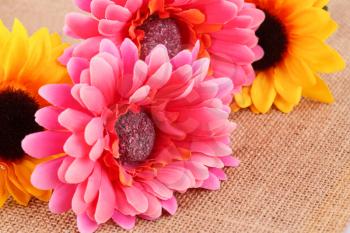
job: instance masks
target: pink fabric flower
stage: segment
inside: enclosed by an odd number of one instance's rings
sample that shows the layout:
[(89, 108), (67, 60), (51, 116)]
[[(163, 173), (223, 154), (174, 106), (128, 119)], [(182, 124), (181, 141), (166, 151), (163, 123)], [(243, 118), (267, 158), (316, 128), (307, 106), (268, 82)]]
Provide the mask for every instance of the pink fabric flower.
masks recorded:
[(165, 46), (159, 45), (149, 54), (145, 61), (139, 60), (137, 46), (127, 38), (119, 48), (107, 38), (98, 43), (99, 52), (89, 58), (85, 56), (73, 56), (68, 63), (68, 71), (74, 83), (73, 85), (65, 84), (45, 85), (38, 93), (52, 105), (41, 109), (36, 114), (36, 121), (47, 130), (29, 135), (22, 141), (22, 146), (27, 153), (36, 158), (43, 158), (54, 155), (60, 155), (55, 159), (37, 166), (32, 176), (32, 184), (41, 189), (54, 189), (49, 205), (50, 210), (55, 213), (61, 213), (72, 209), (77, 216), (78, 229), (82, 232), (93, 232), (102, 224), (112, 218), (117, 224), (126, 229), (130, 229), (134, 226), (136, 216), (149, 220), (160, 218), (163, 209), (173, 215), (178, 207), (174, 195), (175, 191), (183, 193), (190, 188), (202, 188), (214, 190), (220, 189), (220, 180), (226, 180), (223, 166), (237, 166), (238, 162), (231, 154), (230, 135), (235, 125), (228, 120), (230, 112), (229, 104), (233, 85), (229, 78), (213, 78), (208, 76), (209, 58), (198, 59), (199, 44), (191, 51), (185, 49), (170, 60)]
[[(91, 15), (85, 15), (81, 13), (70, 13), (66, 17), (65, 33), (75, 38), (88, 39), (75, 48), (74, 54), (85, 53), (85, 47), (90, 47), (103, 38), (108, 38), (118, 45), (125, 38), (131, 38), (138, 46), (141, 54), (145, 53), (158, 44), (165, 44), (171, 56), (183, 49), (192, 49), (198, 39), (201, 43), (200, 57), (210, 56), (212, 73), (217, 77), (230, 77), (234, 84), (234, 92), (240, 91), (242, 86), (250, 85), (254, 79), (255, 75), (251, 64), (263, 57), (263, 51), (258, 45), (258, 39), (255, 35), (255, 31), (264, 19), (264, 13), (260, 10), (256, 9), (254, 5), (249, 3), (244, 3), (244, 0), (190, 0), (186, 1), (178, 0), (75, 0), (76, 5)], [(99, 50), (95, 46), (95, 51)]]

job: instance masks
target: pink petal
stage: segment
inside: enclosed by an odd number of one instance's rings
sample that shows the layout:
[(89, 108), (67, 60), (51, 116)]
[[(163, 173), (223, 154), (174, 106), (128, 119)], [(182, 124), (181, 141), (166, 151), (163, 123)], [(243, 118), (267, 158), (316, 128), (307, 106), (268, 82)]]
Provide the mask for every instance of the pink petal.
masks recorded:
[(95, 219), (97, 223), (104, 223), (108, 221), (113, 215), (115, 207), (115, 198), (114, 190), (107, 174), (103, 173), (102, 174), (101, 185), (99, 191), (99, 195), (96, 207), (95, 214)]
[(65, 180), (69, 183), (73, 184), (77, 184), (82, 182), (86, 180), (91, 173), (94, 167), (94, 162), (89, 159), (74, 159), (74, 160), (70, 165), (67, 170), (65, 176)]
[(164, 63), (168, 63), (169, 62), (169, 58), (168, 53), (166, 47), (162, 45), (157, 45), (146, 58), (146, 63), (148, 64), (149, 68), (149, 74), (151, 75), (159, 69)]
[(208, 179), (204, 181), (201, 187), (209, 190), (219, 190), (220, 188), (220, 182), (219, 180), (214, 174), (210, 173)]
[(135, 216), (133, 216), (125, 215), (119, 212), (120, 211), (115, 211), (112, 217), (114, 222), (118, 224), (121, 227), (126, 230), (130, 230), (135, 226), (136, 220)]
[(84, 233), (91, 233), (95, 232), (98, 228), (99, 226), (96, 222), (91, 220), (86, 214), (87, 213), (84, 213), (77, 216), (77, 224), (79, 232)]
[(236, 158), (232, 156), (227, 156), (219, 158), (221, 159), (225, 166), (234, 167), (238, 167), (240, 163), (240, 161)]
[(145, 100), (148, 96), (150, 92), (150, 86), (146, 85), (144, 86), (143, 86), (134, 92), (134, 94), (129, 98), (129, 102), (130, 104), (135, 103), (137, 103)]
[(85, 129), (84, 136), (86, 142), (90, 145), (94, 145), (95, 142), (99, 139), (103, 138), (104, 128), (102, 119), (98, 117), (94, 118), (87, 124), (87, 125)]
[(44, 158), (53, 155), (59, 154), (63, 152), (63, 146), (65, 142), (70, 135), (70, 133), (66, 132), (43, 131), (45, 132), (40, 132), (31, 134), (25, 137), (22, 142), (22, 147), (25, 152), (30, 155), (36, 158)]
[(74, 0), (75, 4), (76, 5), (81, 9), (85, 11), (90, 12), (90, 5), (92, 0)]
[(89, 67), (89, 63), (87, 59), (84, 58), (74, 57), (68, 61), (67, 68), (67, 70), (70, 76), (74, 83), (79, 83), (80, 81), (80, 77), (83, 70)]
[(45, 107), (38, 110), (35, 114), (35, 121), (41, 126), (49, 130), (58, 130), (62, 129), (62, 126), (59, 124), (58, 119), (59, 114), (63, 111), (53, 106), (48, 106), (50, 107)]
[(84, 199), (86, 203), (90, 203), (91, 202), (96, 198), (98, 194), (98, 190), (100, 189), (101, 184), (101, 180), (102, 172), (101, 167), (97, 162), (92, 173), (88, 179), (87, 184), (86, 190), (84, 195)]
[(102, 114), (101, 113), (106, 106), (106, 102), (104, 97), (99, 89), (93, 86), (82, 86), (80, 90), (80, 95), (81, 99), (86, 107), (91, 111), (98, 114)]
[(127, 22), (131, 17), (132, 16), (129, 10), (126, 8), (122, 6), (115, 4), (108, 6), (108, 8), (106, 10), (105, 16), (107, 19), (119, 21), (123, 22)]
[(88, 156), (90, 150), (90, 146), (87, 145), (84, 139), (83, 134), (72, 134), (67, 140), (65, 143), (63, 148), (65, 153), (66, 153), (72, 157), (79, 158), (87, 157), (87, 154)]
[(125, 194), (127, 200), (129, 204), (135, 208), (138, 211), (142, 213), (143, 213), (147, 210), (148, 206), (148, 200), (147, 198), (140, 189), (134, 186), (129, 186), (131, 187), (123, 187), (123, 190)]
[(39, 89), (39, 94), (45, 99), (53, 105), (59, 107), (66, 108), (70, 108), (81, 109), (80, 105), (75, 101), (71, 94), (71, 86), (67, 84), (47, 84)]
[(78, 185), (76, 190), (73, 196), (72, 201), (72, 210), (73, 210), (75, 214), (79, 215), (83, 213), (87, 209), (88, 205), (85, 202), (83, 198), (86, 187), (86, 184), (82, 183)]
[(63, 157), (56, 159), (37, 165), (33, 172), (31, 176), (31, 182), (35, 187), (39, 189), (46, 190), (52, 189), (57, 186), (60, 182), (58, 178), (58, 170), (63, 160)]
[(73, 185), (61, 184), (55, 188), (49, 203), (49, 207), (50, 211), (54, 213), (59, 214), (63, 213), (71, 209), (71, 201), (75, 191), (76, 187), (77, 186)]
[(160, 66), (158, 70), (152, 75), (151, 76), (146, 83), (148, 85), (154, 90), (160, 89), (162, 87), (168, 82), (171, 76), (172, 72), (172, 67), (170, 63), (168, 62)]
[(59, 168), (57, 173), (58, 175), (59, 180), (64, 183), (67, 183), (66, 179), (65, 181), (65, 176), (66, 172), (71, 164), (74, 160), (74, 158), (67, 156), (65, 156), (63, 161), (62, 162), (62, 163)]
[(89, 115), (80, 111), (68, 108), (61, 113), (58, 118), (59, 123), (64, 127), (69, 130), (73, 132), (79, 132), (83, 131), (87, 124), (92, 118), (93, 117)]
[(94, 144), (89, 153), (89, 158), (94, 161), (97, 161), (95, 160), (99, 159), (103, 152), (104, 151), (105, 143), (104, 139), (98, 139), (96, 143)]
[(108, 0), (100, 0), (96, 1), (92, 1), (90, 6), (91, 8), (91, 12), (96, 18), (100, 19), (105, 18), (106, 10), (106, 9), (109, 4), (113, 4), (113, 2)]
[(210, 168), (210, 172), (214, 174), (212, 175), (214, 175), (220, 180), (227, 180), (227, 177), (225, 173), (222, 169), (216, 168)]
[(85, 39), (100, 35), (99, 34), (98, 27), (98, 21), (91, 17), (84, 15), (80, 13), (68, 13), (66, 16), (65, 20), (65, 24), (68, 29), (74, 34), (70, 33), (70, 35), (75, 37)]
[(176, 199), (173, 195), (173, 197), (167, 200), (165, 200), (161, 201), (163, 209), (165, 209), (169, 214), (174, 215), (176, 212), (178, 206), (177, 203)]
[(104, 96), (108, 104), (112, 103), (114, 99), (115, 94), (116, 82), (114, 75), (113, 69), (112, 68), (106, 61), (99, 57), (95, 57), (91, 60), (90, 65), (90, 69), (91, 85), (92, 85), (98, 88)]
[(172, 197), (173, 195), (173, 191), (169, 189), (162, 183), (154, 179), (152, 180), (150, 180), (144, 181), (144, 186), (146, 186), (146, 190), (159, 198), (163, 200), (166, 200)]

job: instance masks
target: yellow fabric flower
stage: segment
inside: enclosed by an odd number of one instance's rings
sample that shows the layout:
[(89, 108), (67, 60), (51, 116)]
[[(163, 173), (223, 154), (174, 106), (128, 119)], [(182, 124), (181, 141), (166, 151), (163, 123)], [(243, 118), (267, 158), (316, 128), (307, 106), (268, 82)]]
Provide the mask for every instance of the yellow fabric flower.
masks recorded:
[(256, 113), (267, 113), (274, 104), (281, 111), (287, 113), (291, 111), (299, 103), (302, 96), (318, 101), (326, 103), (332, 103), (334, 99), (326, 83), (319, 77), (318, 73), (330, 73), (342, 70), (345, 66), (345, 62), (337, 52), (325, 43), (326, 39), (337, 30), (337, 25), (328, 12), (322, 9), (328, 2), (328, 0), (306, 0), (302, 1), (288, 0), (248, 0), (266, 13), (266, 18), (264, 22), (258, 30), (257, 34), (260, 39), (259, 45), (265, 50), (265, 55), (262, 60), (256, 62), (253, 66), (256, 72), (256, 78), (254, 82), (251, 86), (243, 88), (241, 92), (235, 95), (232, 108), (235, 112), (241, 108), (249, 108)]
[(50, 34), (46, 28), (42, 28), (29, 37), (23, 25), (18, 20), (14, 20), (12, 33), (0, 22), (0, 208), (10, 196), (21, 205), (27, 205), (33, 195), (44, 202), (48, 200), (51, 193), (48, 191), (42, 191), (35, 188), (31, 185), (30, 177), (35, 165), (43, 161), (31, 158), (24, 153), (21, 147), (21, 142), (25, 135), (42, 129), (35, 123), (34, 116), (37, 109), (46, 105), (45, 101), (39, 97), (38, 90), (43, 84), (51, 83), (68, 82), (69, 78), (64, 67), (59, 64), (57, 60), (67, 46), (68, 45), (62, 43), (58, 34)]

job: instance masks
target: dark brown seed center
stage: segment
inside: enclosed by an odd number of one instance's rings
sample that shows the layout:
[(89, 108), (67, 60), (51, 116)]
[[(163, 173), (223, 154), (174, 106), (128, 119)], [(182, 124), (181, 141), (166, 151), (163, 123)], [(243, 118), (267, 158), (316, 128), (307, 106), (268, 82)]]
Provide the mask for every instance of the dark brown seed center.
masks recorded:
[(142, 162), (146, 160), (150, 155), (153, 149), (154, 144), (156, 135), (154, 126), (153, 122), (149, 116), (144, 112), (135, 113), (129, 110), (127, 113), (119, 117), (115, 125), (115, 129), (119, 139), (119, 147), (120, 159), (122, 162), (133, 163)]
[(278, 18), (266, 11), (265, 12), (266, 18), (262, 24), (259, 28), (256, 33), (259, 39), (259, 44), (263, 49), (265, 53), (263, 58), (253, 64), (254, 69), (257, 71), (265, 70), (274, 66), (278, 64), (283, 59), (284, 55), (287, 50), (288, 42), (288, 38), (287, 33), (285, 27), (282, 22)]
[(39, 107), (38, 103), (30, 96), (26, 92), (19, 90), (7, 89), (0, 92), (0, 160), (11, 161), (15, 161), (23, 158), (25, 154), (21, 147), (21, 142), (26, 135), (32, 133), (37, 132), (43, 130), (35, 121), (35, 113)]

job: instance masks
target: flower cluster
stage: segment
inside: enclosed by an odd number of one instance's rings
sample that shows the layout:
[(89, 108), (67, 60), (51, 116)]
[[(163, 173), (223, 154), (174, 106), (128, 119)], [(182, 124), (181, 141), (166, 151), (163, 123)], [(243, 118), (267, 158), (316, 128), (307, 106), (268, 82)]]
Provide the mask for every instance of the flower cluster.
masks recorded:
[(302, 2), (291, 0), (185, 0), (75, 0), (75, 4), (84, 12), (67, 14), (64, 29), (65, 34), (79, 41), (69, 46), (61, 42), (59, 36), (42, 29), (29, 37), (24, 27), (15, 19), (12, 33), (0, 24), (0, 208), (11, 195), (20, 204), (27, 205), (32, 196), (48, 202), (52, 213), (63, 213), (72, 209), (76, 215), (79, 232), (95, 232), (101, 224), (111, 220), (124, 229), (132, 229), (137, 218), (157, 220), (165, 211), (173, 215), (177, 209), (176, 192), (185, 193), (188, 189), (199, 188), (218, 191), (221, 181), (228, 179), (222, 168), (239, 166), (239, 160), (233, 156), (230, 137), (236, 125), (228, 119), (232, 111), (248, 108), (257, 113), (267, 113), (273, 105), (285, 113), (292, 111), (303, 96), (329, 104), (334, 100), (326, 83), (319, 77), (319, 73), (330, 73), (343, 69), (345, 64), (340, 55), (324, 42), (338, 27), (326, 10), (327, 0), (313, 0)]

